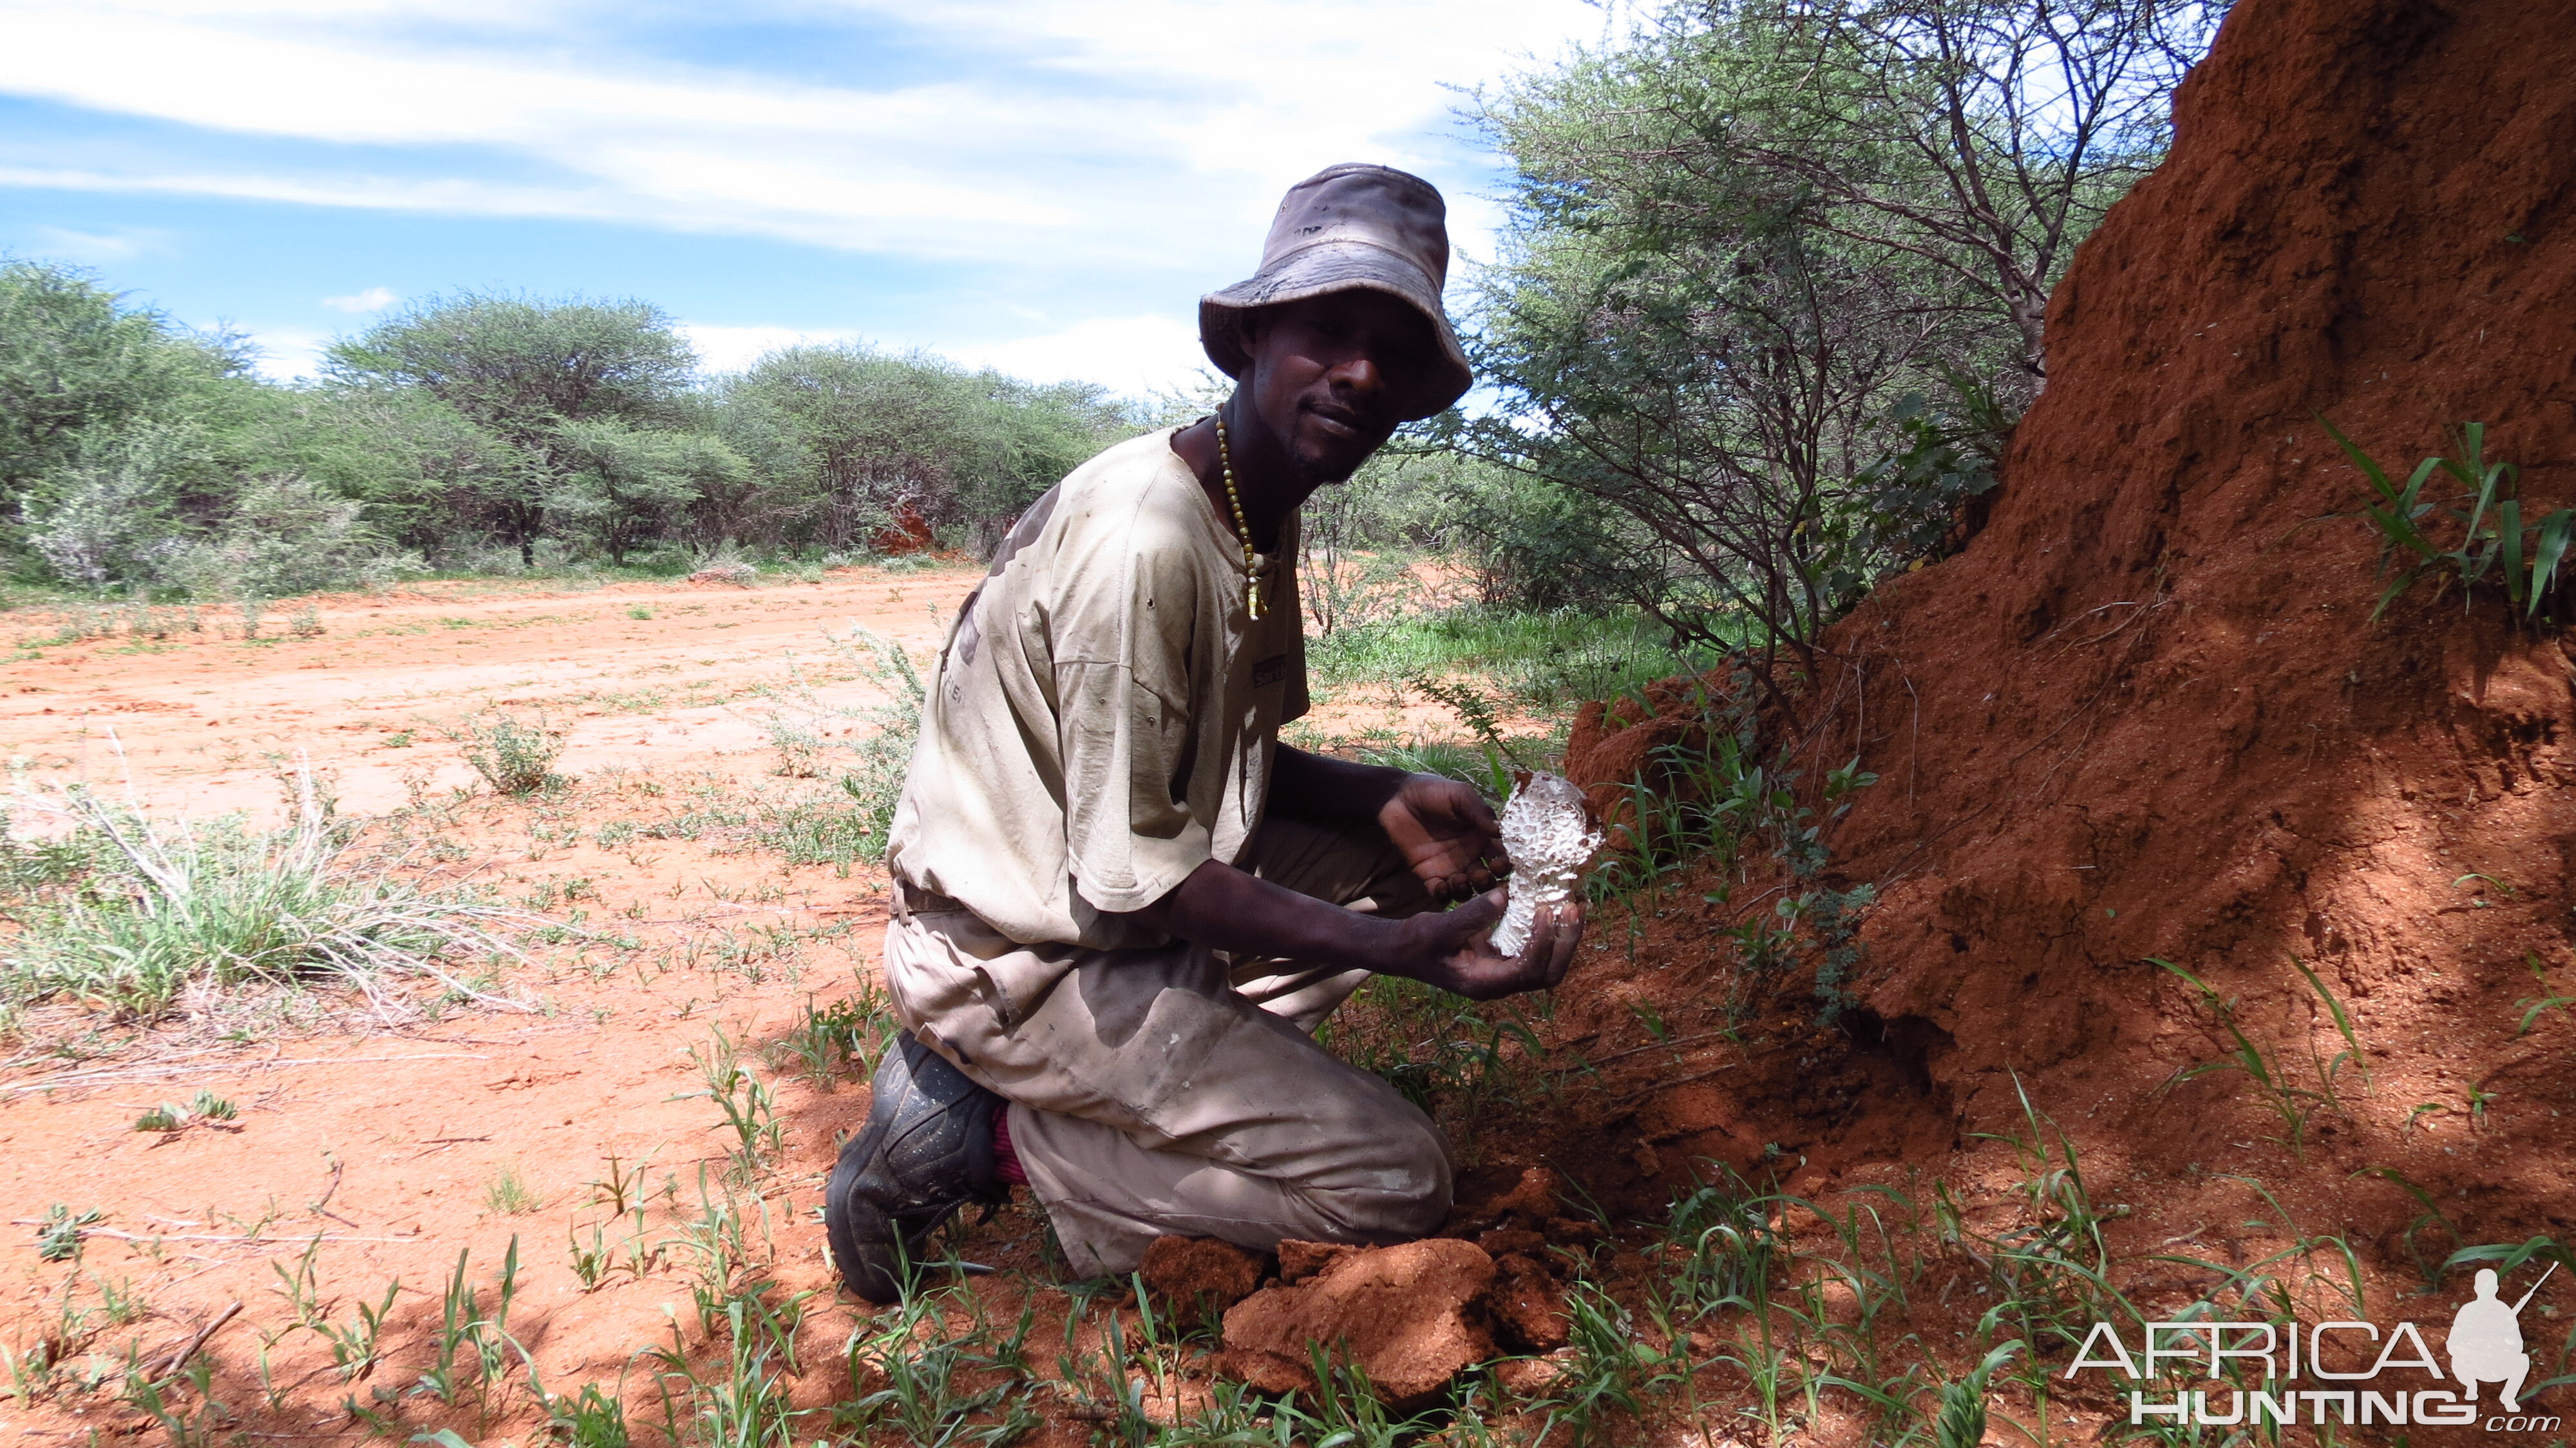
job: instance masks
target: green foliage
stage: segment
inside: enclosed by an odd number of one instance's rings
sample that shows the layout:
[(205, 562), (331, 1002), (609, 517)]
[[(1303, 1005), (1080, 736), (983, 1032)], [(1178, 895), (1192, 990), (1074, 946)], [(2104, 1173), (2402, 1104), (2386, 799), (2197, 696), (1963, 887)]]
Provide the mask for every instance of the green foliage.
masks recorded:
[(485, 1205), (487, 1210), (497, 1215), (523, 1215), (541, 1209), (545, 1199), (528, 1185), (515, 1163), (503, 1166), (486, 1188)]
[(49, 1205), (37, 1229), (36, 1248), (38, 1259), (49, 1262), (78, 1261), (83, 1249), (83, 1229), (103, 1220), (103, 1214), (93, 1209), (75, 1213), (58, 1201)]
[(1502, 607), (1469, 605), (1378, 619), (1310, 642), (1309, 667), (1316, 680), (1327, 687), (1468, 675), (1522, 703), (1551, 709), (1614, 696), (1662, 677), (1693, 671), (1690, 659), (1669, 646), (1663, 628), (1630, 610), (1599, 612), (1569, 608), (1537, 613)]
[(133, 1130), (160, 1133), (176, 1132), (199, 1121), (235, 1121), (240, 1113), (236, 1104), (201, 1088), (187, 1104), (165, 1103), (149, 1109), (137, 1118), (133, 1125)]
[(459, 752), (491, 788), (505, 795), (522, 796), (538, 792), (563, 782), (552, 766), (565, 747), (566, 735), (541, 714), (527, 720), (505, 710), (490, 709), (474, 715), (464, 723)]
[(668, 316), (645, 302), (462, 292), (423, 300), (330, 347), (322, 380), (288, 388), (250, 378), (237, 341), (188, 333), (153, 311), (127, 306), (84, 272), (33, 262), (0, 262), (0, 544), (25, 575), (95, 591), (129, 585), (247, 603), (324, 587), (372, 586), (421, 567), (480, 572), (567, 568), (590, 556), (667, 575), (725, 547), (865, 553), (887, 526), (915, 519), (949, 542), (989, 548), (1028, 501), (1131, 424), (1094, 386), (1033, 384), (923, 357), (829, 348), (788, 349), (742, 376), (706, 382)]
[(1082, 384), (1034, 385), (990, 371), (971, 372), (924, 354), (893, 356), (858, 346), (799, 346), (773, 352), (717, 392), (740, 432), (759, 434), (771, 453), (793, 461), (769, 503), (785, 532), (843, 550), (865, 548), (877, 534), (913, 518), (936, 529), (962, 530), (979, 552), (996, 547), (1009, 520), (1055, 481), (1128, 428), (1098, 388)]
[(243, 359), (235, 342), (183, 333), (157, 312), (127, 305), (80, 269), (34, 261), (0, 261), (0, 500), (15, 508), (38, 482), (79, 461), (83, 448), (139, 422), (170, 422), (176, 414), (191, 412), (204, 389), (240, 370)]
[[(2484, 423), (2462, 423), (2456, 441), (2457, 458), (2426, 457), (2400, 488), (2380, 465), (2330, 423), (2318, 419), (2368, 481), (2375, 497), (2362, 510), (2383, 538), (2381, 572), (2385, 585), (2370, 618), (2375, 621), (2429, 570), (2442, 586), (2458, 581), (2466, 609), (2482, 585), (2500, 586), (2512, 617), (2522, 621), (2557, 620), (2542, 612), (2564, 585), (2559, 571), (2576, 531), (2576, 509), (2561, 508), (2532, 523), (2525, 523), (2513, 465), (2484, 459)], [(2455, 506), (2445, 507), (2423, 495), (2437, 471), (2464, 487)], [(2435, 544), (2427, 523), (2437, 515), (2460, 529), (2458, 544), (2445, 548)]]
[(274, 831), (249, 831), (235, 819), (195, 825), (159, 823), (110, 807), (82, 788), (27, 802), (60, 820), (75, 842), (54, 855), (29, 889), (4, 903), (23, 927), (0, 953), (0, 1003), (12, 1009), (58, 994), (106, 1003), (146, 1021), (166, 1014), (189, 989), (257, 983), (292, 986), (316, 977), (345, 980), (381, 1003), (386, 977), (427, 979), (462, 997), (502, 1003), (453, 977), (436, 963), (441, 954), (505, 954), (510, 948), (493, 932), (517, 917), (461, 897), (427, 892), (393, 872), (393, 862), (354, 856), (355, 831), (335, 821), (308, 777), (297, 776), (289, 822)]
[[(2037, 389), (2044, 299), (2072, 249), (2110, 203), (2162, 153), (2166, 96), (2213, 27), (2216, 8), (2183, 1), (2068, 7), (1919, 0), (1862, 6), (1750, 0), (1665, 6), (1619, 40), (1480, 96), (1479, 121), (1514, 164), (1503, 256), (1479, 297), (1477, 361), (1500, 403), (1475, 419), (1452, 415), (1436, 432), (1454, 447), (1624, 515), (1620, 579), (1626, 595), (1694, 643), (1803, 651), (1877, 576), (1925, 557), (1989, 475), (1964, 430), (1931, 421), (1920, 397), (1946, 384), (1987, 437)], [(1552, 547), (1599, 553), (1583, 527), (1523, 530), (1541, 561)]]
[(631, 550), (666, 533), (701, 497), (738, 489), (749, 480), (749, 464), (720, 438), (702, 433), (639, 429), (617, 419), (564, 420), (555, 431), (558, 454), (567, 467), (563, 480), (545, 495), (549, 518), (590, 532), (614, 565), (623, 567)]

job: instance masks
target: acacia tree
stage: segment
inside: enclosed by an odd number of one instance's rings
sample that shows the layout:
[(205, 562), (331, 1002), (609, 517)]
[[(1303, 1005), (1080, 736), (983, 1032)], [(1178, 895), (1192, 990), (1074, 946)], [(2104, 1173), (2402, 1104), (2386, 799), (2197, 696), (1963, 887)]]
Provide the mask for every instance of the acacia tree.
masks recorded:
[(1036, 385), (989, 371), (969, 371), (927, 355), (892, 355), (858, 345), (790, 347), (769, 354), (724, 390), (725, 408), (767, 418), (802, 453), (807, 524), (828, 546), (852, 549), (907, 516), (937, 527), (965, 527), (981, 549), (997, 544), (1011, 517), (1125, 425), (1101, 389), (1085, 384)]
[(532, 563), (535, 543), (544, 531), (547, 502), (583, 464), (582, 454), (563, 431), (563, 424), (610, 420), (644, 426), (669, 417), (690, 380), (696, 357), (661, 309), (639, 301), (547, 300), (466, 292), (424, 301), (326, 352), (325, 375), (344, 384), (419, 388), (507, 442), (527, 464), (514, 478), (479, 495), (487, 524)]
[(1678, 89), (1667, 99), (1690, 166), (1706, 153), (1804, 188), (1817, 200), (1805, 220), (1895, 264), (1939, 273), (2011, 331), (2028, 393), (2045, 380), (2044, 307), (2075, 246), (2119, 197), (2160, 161), (2170, 141), (2170, 94), (2208, 46), (2230, 0), (1705, 0), (1665, 13), (1657, 27), (1676, 58), (1705, 57), (1710, 87)]
[(131, 423), (172, 426), (204, 410), (204, 396), (213, 386), (246, 370), (247, 353), (237, 337), (189, 334), (152, 309), (130, 306), (79, 268), (33, 261), (0, 261), (0, 502), (18, 503), (50, 474), (79, 462), (86, 443), (93, 453), (104, 438)]
[[(2039, 306), (2072, 245), (2161, 145), (2160, 111), (2179, 68), (2161, 68), (2180, 10), (2157, 0), (2067, 10), (2052, 0), (1728, 0), (1674, 7), (1622, 43), (1482, 97), (1479, 119), (1516, 165), (1502, 261), (1482, 278), (1478, 361), (1499, 405), (1447, 424), (1453, 445), (1618, 508), (1651, 535), (1669, 569), (1635, 569), (1632, 582), (1670, 578), (1637, 598), (1685, 640), (1810, 655), (1815, 634), (1885, 569), (1923, 555), (1961, 498), (1992, 483), (1965, 432), (1998, 433), (2040, 376)], [(1949, 392), (1976, 427), (1935, 425), (1924, 392)], [(2031, 57), (2053, 56), (2044, 84)]]

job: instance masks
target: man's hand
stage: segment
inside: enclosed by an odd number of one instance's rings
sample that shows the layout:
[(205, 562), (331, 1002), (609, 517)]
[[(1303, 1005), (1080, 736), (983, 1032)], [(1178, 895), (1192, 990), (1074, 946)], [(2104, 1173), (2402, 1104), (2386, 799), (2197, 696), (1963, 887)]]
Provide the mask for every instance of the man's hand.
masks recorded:
[(1553, 988), (1565, 975), (1584, 931), (1583, 908), (1578, 900), (1541, 908), (1535, 915), (1527, 943), (1519, 957), (1507, 957), (1494, 951), (1489, 934), (1504, 912), (1506, 891), (1497, 889), (1450, 911), (1416, 915), (1401, 922), (1403, 942), (1400, 961), (1384, 968), (1475, 1000), (1488, 1000), (1532, 990)]
[(1435, 900), (1461, 899), (1493, 887), (1510, 866), (1500, 845), (1498, 825), (1489, 806), (1471, 786), (1434, 775), (1407, 775), (1375, 817)]

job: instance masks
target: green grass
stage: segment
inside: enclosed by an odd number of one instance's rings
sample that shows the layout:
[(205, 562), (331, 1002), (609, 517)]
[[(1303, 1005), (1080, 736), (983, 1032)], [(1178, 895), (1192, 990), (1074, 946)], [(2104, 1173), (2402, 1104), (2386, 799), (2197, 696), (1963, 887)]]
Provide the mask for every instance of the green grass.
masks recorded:
[(485, 1191), (485, 1206), (495, 1215), (515, 1216), (533, 1213), (545, 1206), (545, 1199), (528, 1185), (515, 1163), (502, 1167)]
[(164, 1016), (192, 989), (295, 985), (319, 979), (345, 981), (382, 1005), (388, 980), (433, 980), (461, 998), (511, 1005), (465, 983), (438, 963), (445, 955), (509, 955), (513, 948), (499, 935), (522, 917), (461, 895), (426, 890), (395, 873), (394, 861), (357, 855), (358, 830), (335, 819), (308, 774), (292, 776), (292, 817), (279, 829), (254, 832), (235, 817), (204, 823), (156, 822), (75, 788), (28, 801), (69, 828), (47, 844), (10, 843), (0, 854), (0, 909), (23, 928), (0, 952), (0, 1010), (13, 1014), (45, 998), (70, 997), (146, 1021)]
[(1394, 617), (1339, 631), (1309, 643), (1309, 666), (1316, 684), (1328, 688), (1465, 674), (1480, 677), (1512, 699), (1539, 708), (1566, 708), (1588, 699), (1607, 699), (1650, 681), (1692, 669), (1691, 662), (1668, 647), (1663, 628), (1639, 614), (1595, 614), (1569, 610), (1533, 613), (1471, 605)]

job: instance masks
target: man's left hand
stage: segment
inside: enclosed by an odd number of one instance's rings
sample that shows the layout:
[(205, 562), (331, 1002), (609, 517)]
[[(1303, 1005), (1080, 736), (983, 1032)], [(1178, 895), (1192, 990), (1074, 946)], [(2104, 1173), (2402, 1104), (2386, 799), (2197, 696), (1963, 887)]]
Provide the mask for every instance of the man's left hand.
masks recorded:
[(1498, 825), (1489, 806), (1471, 786), (1435, 775), (1412, 774), (1378, 812), (1377, 820), (1435, 899), (1462, 900), (1491, 888), (1511, 867), (1500, 845)]

